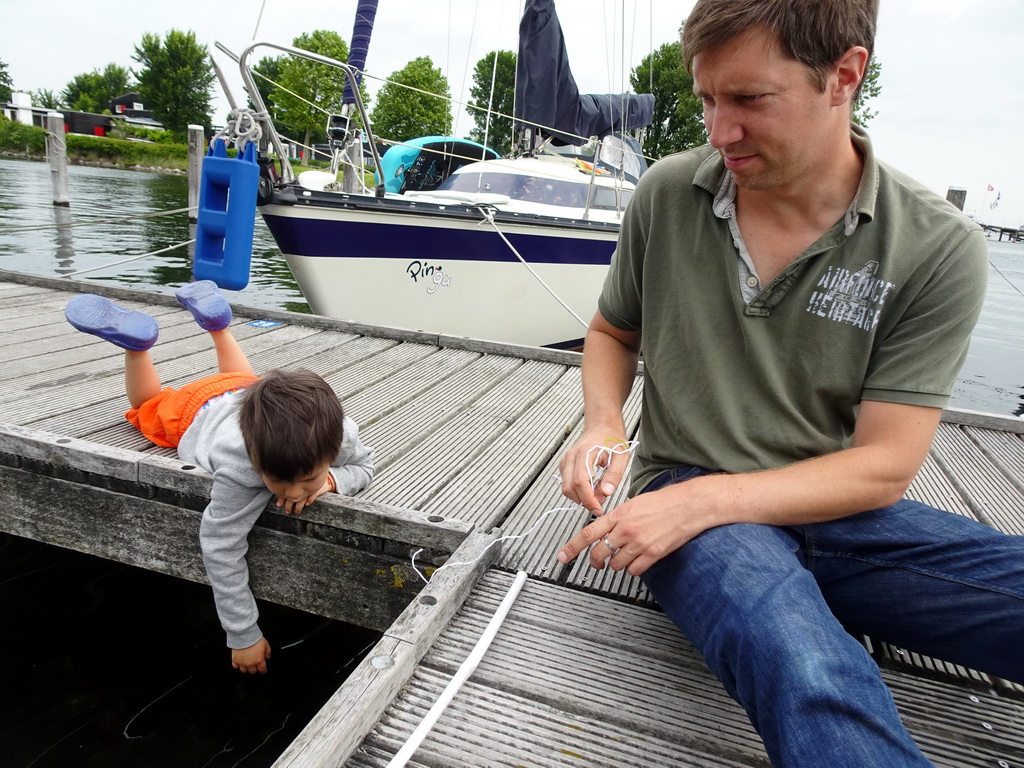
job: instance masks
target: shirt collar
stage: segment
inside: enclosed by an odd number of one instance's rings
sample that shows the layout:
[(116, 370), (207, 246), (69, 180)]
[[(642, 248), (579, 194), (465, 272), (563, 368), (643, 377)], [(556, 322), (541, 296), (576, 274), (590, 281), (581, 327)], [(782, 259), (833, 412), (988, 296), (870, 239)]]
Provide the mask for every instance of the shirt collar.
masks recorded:
[[(848, 237), (854, 233), (862, 217), (868, 220), (873, 218), (877, 198), (878, 176), (878, 166), (868, 134), (863, 127), (851, 122), (851, 140), (864, 157), (864, 165), (858, 189), (844, 216), (844, 233)], [(693, 184), (704, 189), (714, 196), (712, 206), (714, 214), (720, 218), (727, 219), (735, 216), (735, 204), (737, 188), (732, 173), (726, 168), (720, 155), (715, 151), (700, 165), (694, 177)]]

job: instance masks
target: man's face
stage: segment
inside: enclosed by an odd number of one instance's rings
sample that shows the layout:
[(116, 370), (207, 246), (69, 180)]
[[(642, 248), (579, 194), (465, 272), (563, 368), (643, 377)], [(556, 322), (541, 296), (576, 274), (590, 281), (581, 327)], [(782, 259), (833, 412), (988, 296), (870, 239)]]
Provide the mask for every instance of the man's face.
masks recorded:
[(808, 68), (802, 63), (783, 55), (773, 37), (763, 30), (755, 28), (735, 37), (718, 48), (698, 55), (693, 60), (694, 92), (703, 100), (705, 124), (711, 145), (717, 149), (740, 187), (753, 190), (778, 189), (814, 175), (823, 154), (833, 152), (832, 132), (842, 115), (833, 108), (828, 86), (823, 94), (811, 84)]

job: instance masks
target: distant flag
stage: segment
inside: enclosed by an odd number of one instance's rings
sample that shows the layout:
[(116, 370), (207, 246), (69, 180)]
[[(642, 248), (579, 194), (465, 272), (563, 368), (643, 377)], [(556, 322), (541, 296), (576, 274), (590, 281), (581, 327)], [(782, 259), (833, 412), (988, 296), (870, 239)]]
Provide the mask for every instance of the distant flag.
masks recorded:
[(998, 204), (1000, 200), (1001, 196), (1001, 192), (998, 192), (996, 197), (994, 201), (991, 205), (991, 208), (994, 209)]
[(987, 188), (987, 190), (988, 192), (995, 191), (995, 189), (990, 183)]

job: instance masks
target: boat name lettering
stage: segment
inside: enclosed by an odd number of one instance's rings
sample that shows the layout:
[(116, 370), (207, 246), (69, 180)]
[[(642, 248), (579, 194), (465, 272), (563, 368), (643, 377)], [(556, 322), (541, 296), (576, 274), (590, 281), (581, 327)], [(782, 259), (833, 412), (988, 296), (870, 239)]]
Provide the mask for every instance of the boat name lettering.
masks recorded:
[(406, 266), (406, 271), (414, 282), (418, 282), (420, 278), (427, 278), (432, 276), (437, 272), (444, 271), (441, 265), (430, 265), (426, 262), (418, 260), (414, 260)]
[(442, 266), (438, 265), (429, 265), (428, 263), (415, 260), (408, 265), (406, 269), (407, 274), (416, 282), (422, 279), (431, 283), (427, 288), (427, 294), (433, 294), (437, 291), (439, 287), (446, 287), (451, 285), (452, 278), (450, 274), (444, 273)]

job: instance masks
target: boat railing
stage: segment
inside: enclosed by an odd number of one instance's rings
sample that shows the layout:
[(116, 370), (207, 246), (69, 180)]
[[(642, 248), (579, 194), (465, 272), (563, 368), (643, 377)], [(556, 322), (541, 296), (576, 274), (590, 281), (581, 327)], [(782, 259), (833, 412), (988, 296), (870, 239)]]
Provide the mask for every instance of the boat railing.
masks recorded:
[(380, 156), (370, 129), (370, 122), (361, 97), (357, 75), (357, 70), (347, 64), (319, 54), (298, 48), (267, 41), (256, 41), (247, 47), (238, 58), (240, 73), (250, 98), (255, 106), (268, 137), (280, 159), (281, 167), (281, 179), (285, 184), (293, 181), (295, 176), (280, 138), (276, 131), (247, 62), (253, 51), (261, 47), (268, 47), (290, 55), (339, 69), (350, 82), (355, 106), (369, 139), (368, 142), (379, 182), (374, 193), (379, 197), (384, 197), (384, 175)]

